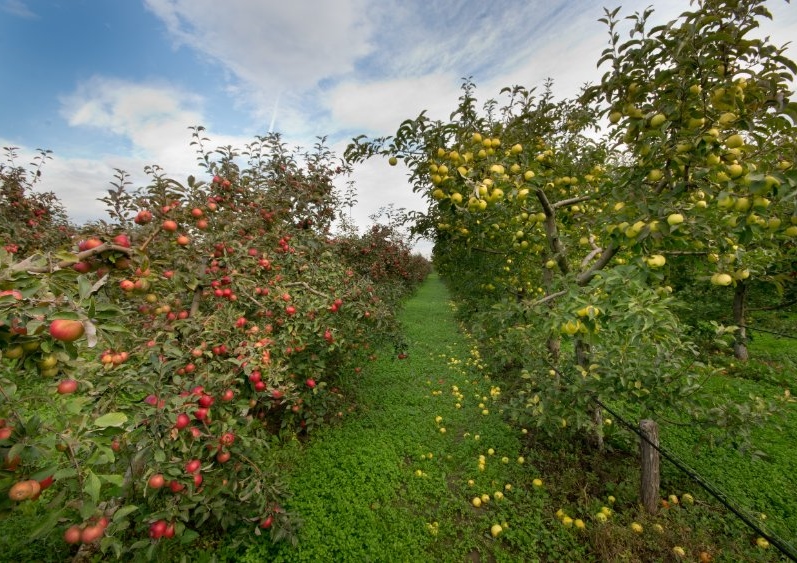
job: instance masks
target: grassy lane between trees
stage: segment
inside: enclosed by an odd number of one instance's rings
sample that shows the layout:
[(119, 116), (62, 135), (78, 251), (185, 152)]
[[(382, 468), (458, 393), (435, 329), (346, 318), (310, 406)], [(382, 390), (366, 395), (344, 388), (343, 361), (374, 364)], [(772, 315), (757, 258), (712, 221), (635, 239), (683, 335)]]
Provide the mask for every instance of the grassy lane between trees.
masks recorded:
[[(407, 360), (384, 357), (373, 364), (356, 383), (357, 411), (340, 425), (318, 432), (307, 447), (288, 448), (281, 453), (282, 463), (291, 468), (287, 481), (295, 495), (287, 508), (304, 521), (297, 533), (298, 544), (265, 542), (249, 550), (243, 561), (463, 561), (467, 560), (532, 561), (541, 557), (574, 560), (587, 559), (573, 533), (548, 523), (553, 517), (547, 513), (548, 497), (544, 483), (533, 484), (540, 473), (520, 456), (522, 434), (503, 423), (500, 410), (501, 392), (481, 370), (478, 355), (457, 327), (446, 290), (434, 273), (405, 307), (401, 317), (409, 347)], [(474, 507), (473, 498), (486, 496)]]
[(239, 561), (621, 561), (777, 561), (777, 551), (759, 549), (751, 532), (666, 463), (663, 467), (662, 496), (677, 495), (681, 501), (655, 516), (645, 515), (637, 501), (638, 472), (635, 455), (622, 447), (600, 454), (579, 442), (555, 442), (536, 432), (508, 426), (502, 407), (506, 391), (484, 371), (476, 346), (457, 326), (454, 308), (441, 281), (434, 273), (407, 303), (401, 316), (409, 351), (405, 361), (386, 353), (348, 385), (354, 409), (338, 425), (319, 430), (308, 442), (295, 441), (272, 451), (293, 496), (284, 508), (301, 519), (294, 540), (274, 543), (267, 539), (244, 552), (230, 547), (197, 554), (197, 562), (224, 559)]

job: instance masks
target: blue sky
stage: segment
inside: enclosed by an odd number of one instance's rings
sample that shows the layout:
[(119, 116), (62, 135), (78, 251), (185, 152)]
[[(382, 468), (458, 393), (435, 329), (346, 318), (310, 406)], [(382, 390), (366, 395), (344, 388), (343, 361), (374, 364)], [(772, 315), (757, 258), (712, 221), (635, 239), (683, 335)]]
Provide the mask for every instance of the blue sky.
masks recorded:
[[(589, 0), (317, 0), (0, 0), (0, 66), (4, 85), (0, 90), (0, 146), (19, 146), (27, 157), (37, 147), (52, 149), (54, 158), (45, 170), (42, 188), (57, 192), (75, 221), (102, 217), (102, 205), (95, 201), (107, 188), (115, 167), (128, 170), (141, 185), (144, 165), (157, 163), (178, 177), (196, 172), (187, 126), (202, 124), (215, 144), (239, 146), (274, 127), (292, 144), (311, 145), (317, 136), (325, 136), (340, 154), (350, 138), (358, 134), (381, 135), (393, 133), (401, 121), (426, 109), (432, 117), (446, 118), (456, 106), (462, 77), (473, 76), (481, 99), (494, 96), (505, 85), (539, 86), (548, 77), (554, 78), (556, 94), (573, 95), (584, 82), (598, 80), (601, 71), (594, 67), (607, 38), (604, 26), (596, 20), (618, 3)], [(423, 205), (405, 183), (405, 170), (376, 161), (357, 167), (354, 178), (360, 194), (354, 218), (364, 225), (370, 215), (386, 202), (415, 210)], [(776, 21), (762, 29), (779, 45), (797, 36), (797, 7), (782, 0), (768, 2)], [(690, 8), (688, 0), (647, 1), (629, 0), (622, 3), (626, 15), (654, 3), (658, 22), (668, 21)]]

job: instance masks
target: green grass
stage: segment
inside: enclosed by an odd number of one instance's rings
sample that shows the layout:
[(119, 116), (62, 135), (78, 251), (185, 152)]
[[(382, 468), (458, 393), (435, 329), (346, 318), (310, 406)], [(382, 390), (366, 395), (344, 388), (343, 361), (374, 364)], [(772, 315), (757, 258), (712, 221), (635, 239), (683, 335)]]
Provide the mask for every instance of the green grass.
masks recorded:
[[(407, 303), (401, 315), (409, 357), (403, 361), (387, 350), (345, 389), (353, 408), (339, 423), (319, 429), (307, 441), (289, 440), (270, 451), (292, 493), (284, 508), (297, 518), (294, 540), (275, 541), (265, 533), (250, 547), (238, 547), (214, 536), (181, 555), (191, 561), (297, 561), (673, 561), (672, 547), (682, 546), (692, 562), (704, 551), (712, 554), (714, 561), (777, 561), (777, 551), (756, 549), (754, 535), (739, 521), (665, 461), (662, 467), (662, 495), (692, 493), (695, 505), (674, 506), (652, 517), (643, 513), (637, 501), (638, 468), (633, 442), (609, 441), (616, 449), (599, 454), (578, 440), (554, 440), (507, 425), (502, 408), (505, 398), (498, 382), (485, 372), (476, 346), (457, 325), (447, 291), (434, 274)], [(692, 429), (662, 425), (663, 443), (753, 513), (765, 512), (774, 532), (793, 542), (797, 528), (797, 457), (791, 447), (797, 434), (797, 404), (788, 404), (779, 426), (754, 430), (753, 439), (768, 456), (754, 462), (727, 445), (695, 449), (701, 438)], [(766, 396), (781, 395), (794, 378), (795, 352), (794, 342), (758, 334), (750, 347), (753, 360), (744, 364), (728, 361), (728, 374), (712, 383), (717, 391), (745, 397), (751, 392)], [(49, 546), (43, 543), (19, 544), (35, 514), (28, 514), (2, 528), (10, 533), (0, 541), (0, 561), (14, 547), (17, 560), (58, 560), (58, 538)], [(584, 530), (564, 526), (556, 514), (560, 510), (585, 522)], [(596, 515), (604, 505), (613, 509), (607, 523), (598, 523)], [(477, 509), (470, 500), (485, 493), (492, 499)], [(488, 532), (495, 523), (505, 528), (497, 539)], [(635, 534), (629, 526), (633, 521), (643, 525), (645, 533)], [(479, 468), (479, 456), (485, 456), (484, 471)]]
[[(291, 470), (287, 480), (295, 495), (287, 508), (302, 518), (295, 547), (286, 541), (275, 545), (268, 540), (250, 549), (241, 561), (456, 561), (477, 560), (516, 561), (589, 559), (574, 535), (553, 524), (545, 488), (534, 488), (530, 481), (540, 474), (530, 463), (519, 464), (520, 433), (502, 422), (500, 393), (478, 367), (478, 359), (471, 354), (474, 347), (458, 332), (444, 287), (434, 274), (407, 304), (401, 316), (409, 346), (409, 357), (402, 362), (387, 356), (372, 365), (357, 383), (358, 411), (341, 425), (315, 434), (308, 446), (290, 452)], [(475, 509), (470, 499), (485, 493), (492, 498), (487, 505)], [(497, 540), (488, 533), (493, 524), (509, 524)], [(479, 471), (479, 455), (486, 456), (485, 471)], [(496, 501), (494, 493), (500, 490), (506, 497)], [(482, 415), (481, 403), (490, 413)]]

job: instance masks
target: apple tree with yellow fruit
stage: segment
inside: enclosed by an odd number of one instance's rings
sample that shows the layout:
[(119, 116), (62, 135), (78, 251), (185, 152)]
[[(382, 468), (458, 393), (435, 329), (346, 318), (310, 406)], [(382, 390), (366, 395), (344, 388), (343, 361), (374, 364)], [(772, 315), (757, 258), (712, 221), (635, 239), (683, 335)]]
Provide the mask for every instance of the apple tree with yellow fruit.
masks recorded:
[(739, 327), (734, 345), (737, 358), (746, 359), (745, 312), (748, 288), (754, 279), (771, 283), (779, 291), (794, 281), (775, 266), (793, 261), (797, 219), (794, 196), (797, 184), (795, 130), (797, 105), (790, 100), (790, 88), (797, 66), (785, 56), (785, 49), (754, 36), (761, 20), (771, 16), (762, 0), (735, 2), (705, 1), (667, 25), (649, 26), (650, 9), (630, 17), (632, 28), (627, 41), (621, 43), (616, 10), (604, 13), (611, 39), (599, 62), (608, 69), (599, 84), (589, 89), (585, 98), (598, 101), (610, 122), (610, 139), (622, 148), (625, 158), (616, 169), (617, 181), (612, 194), (617, 219), (606, 228), (615, 239), (635, 239), (648, 255), (655, 252), (682, 262), (688, 261), (697, 283), (733, 288), (733, 323)]
[[(465, 82), (460, 103), (448, 122), (430, 120), (425, 114), (402, 123), (395, 136), (376, 139), (356, 138), (346, 153), (353, 162), (377, 155), (399, 156), (408, 166), (413, 189), (427, 196), (428, 212), (415, 215), (415, 229), (434, 239), (434, 263), (461, 304), (460, 309), (494, 371), (521, 375), (515, 404), (520, 415), (550, 429), (589, 429), (600, 445), (603, 419), (593, 400), (629, 401), (646, 417), (667, 405), (685, 410), (700, 421), (712, 422), (697, 381), (714, 370), (688, 340), (673, 308), (671, 264), (682, 260), (704, 261), (715, 252), (737, 265), (732, 274), (719, 267), (698, 273), (704, 281), (739, 286), (759, 268), (758, 262), (778, 259), (790, 232), (795, 176), (787, 165), (795, 151), (786, 83), (794, 65), (769, 43), (746, 39), (757, 18), (766, 16), (759, 2), (737, 2), (734, 9), (717, 2), (705, 2), (670, 24), (646, 30), (648, 12), (634, 16), (631, 40), (620, 45), (615, 12), (605, 14), (612, 42), (600, 62), (612, 66), (599, 85), (586, 89), (578, 100), (554, 101), (549, 82), (541, 93), (518, 86), (502, 90), (500, 100), (490, 100), (478, 111), (471, 82)], [(744, 220), (731, 225), (719, 203), (727, 197), (751, 199)], [(719, 89), (747, 92), (730, 117), (731, 98), (715, 107)], [(770, 407), (762, 401), (749, 410), (751, 419), (765, 419)], [(602, 137), (598, 116), (608, 116), (609, 129)], [(750, 421), (740, 419), (721, 423), (743, 429)]]

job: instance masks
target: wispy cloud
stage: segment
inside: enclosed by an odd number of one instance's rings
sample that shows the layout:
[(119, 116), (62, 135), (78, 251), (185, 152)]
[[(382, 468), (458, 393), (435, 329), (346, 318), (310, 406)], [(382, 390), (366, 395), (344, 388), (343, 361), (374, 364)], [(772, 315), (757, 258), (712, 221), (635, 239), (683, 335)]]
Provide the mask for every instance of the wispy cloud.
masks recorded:
[(39, 16), (31, 10), (22, 0), (4, 0), (0, 6), (0, 10), (15, 16), (28, 19), (35, 19)]

